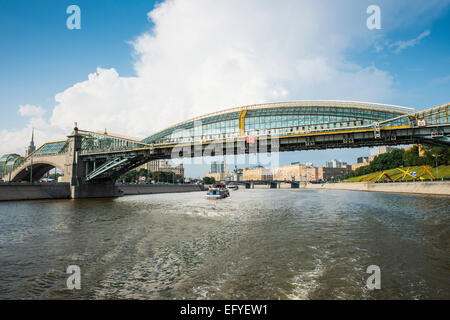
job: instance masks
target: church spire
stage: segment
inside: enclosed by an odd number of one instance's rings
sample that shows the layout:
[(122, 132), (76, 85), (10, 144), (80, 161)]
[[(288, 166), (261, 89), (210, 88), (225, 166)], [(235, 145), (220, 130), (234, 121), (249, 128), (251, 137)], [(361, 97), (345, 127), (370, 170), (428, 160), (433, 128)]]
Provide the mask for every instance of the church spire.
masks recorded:
[(27, 156), (34, 152), (36, 149), (35, 145), (34, 144), (34, 128), (32, 128), (32, 135), (29, 147), (27, 149)]

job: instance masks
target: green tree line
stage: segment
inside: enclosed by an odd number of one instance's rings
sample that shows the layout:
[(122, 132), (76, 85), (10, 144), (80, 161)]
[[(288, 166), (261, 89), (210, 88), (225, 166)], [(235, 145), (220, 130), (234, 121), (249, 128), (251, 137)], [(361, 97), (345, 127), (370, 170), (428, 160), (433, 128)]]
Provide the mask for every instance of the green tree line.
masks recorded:
[(203, 183), (207, 185), (214, 184), (216, 182), (214, 177), (210, 177), (206, 176), (203, 179)]
[(424, 150), (423, 156), (419, 156), (419, 147), (415, 144), (410, 150), (398, 149), (376, 156), (370, 164), (356, 169), (350, 172), (349, 177), (354, 177), (395, 168), (402, 167), (415, 166), (428, 165), (433, 167), (437, 165), (449, 165), (450, 161), (450, 148), (439, 147), (423, 146)]
[(139, 182), (139, 177), (146, 177), (148, 182), (152, 180), (156, 182), (169, 182), (167, 183), (178, 182), (183, 183), (185, 178), (180, 175), (169, 172), (159, 171), (155, 172), (151, 172), (146, 169), (142, 168), (138, 170), (132, 170), (128, 172), (121, 176), (118, 180), (119, 182), (128, 183), (135, 183)]

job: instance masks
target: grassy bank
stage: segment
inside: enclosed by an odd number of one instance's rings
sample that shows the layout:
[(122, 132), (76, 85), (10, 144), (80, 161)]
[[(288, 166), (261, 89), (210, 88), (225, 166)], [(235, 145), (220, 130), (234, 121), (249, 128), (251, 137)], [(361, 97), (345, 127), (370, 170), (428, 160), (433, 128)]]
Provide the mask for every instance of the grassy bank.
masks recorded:
[[(450, 177), (450, 165), (442, 165), (437, 168), (429, 168), (435, 179), (448, 178)], [(357, 182), (374, 181), (384, 172), (382, 171), (372, 173), (356, 177), (349, 178), (343, 181), (345, 182)], [(402, 180), (404, 173), (397, 169), (384, 170), (393, 180)], [(405, 167), (400, 169), (411, 172), (415, 171), (418, 177), (423, 171), (423, 166), (417, 166), (413, 167)], [(425, 171), (425, 173), (421, 175), (422, 178), (427, 179), (432, 179), (429, 173)], [(405, 181), (414, 179), (411, 176), (407, 175), (403, 180)], [(380, 181), (385, 179), (388, 180), (387, 176), (383, 176)], [(417, 177), (416, 180), (420, 180)]]

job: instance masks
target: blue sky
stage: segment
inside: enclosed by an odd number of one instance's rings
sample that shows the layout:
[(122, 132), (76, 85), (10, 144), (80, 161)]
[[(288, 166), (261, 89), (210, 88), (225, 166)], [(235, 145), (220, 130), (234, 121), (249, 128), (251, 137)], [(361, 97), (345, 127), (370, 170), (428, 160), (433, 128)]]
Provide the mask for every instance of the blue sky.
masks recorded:
[[(36, 127), (38, 144), (67, 132), (68, 124), (78, 120), (89, 129), (113, 128), (115, 132), (143, 137), (165, 126), (189, 117), (243, 104), (282, 100), (321, 99), (354, 99), (407, 106), (419, 109), (448, 102), (450, 83), (450, 18), (449, 1), (423, 2), (380, 1), (383, 29), (370, 31), (365, 26), (365, 7), (378, 1), (342, 1), (337, 9), (330, 7), (326, 13), (303, 1), (289, 3), (301, 14), (303, 10), (318, 20), (324, 15), (343, 15), (337, 19), (344, 25), (318, 25), (316, 21), (284, 23), (277, 29), (289, 11), (274, 6), (270, 1), (228, 2), (175, 1), (173, 5), (165, 4), (149, 18), (147, 14), (156, 7), (154, 1), (97, 0), (83, 1), (47, 0), (0, 0), (0, 141), (3, 146), (0, 153), (19, 152), (25, 148), (31, 126)], [(369, 154), (368, 149), (285, 153), (281, 157), (282, 165), (293, 161), (310, 162), (320, 165), (332, 157), (354, 162), (357, 156)], [(66, 25), (66, 7), (76, 3), (81, 9), (81, 30), (67, 30)], [(324, 73), (311, 80), (311, 74), (301, 69), (297, 75), (272, 70), (287, 68), (301, 60), (307, 71), (310, 62), (313, 74), (322, 66)], [(40, 107), (45, 111), (43, 117), (19, 115), (19, 107), (27, 104)], [(93, 99), (88, 88), (117, 86), (124, 89), (120, 97), (106, 89)], [(337, 45), (335, 54), (328, 52), (335, 47), (319, 42), (343, 38)], [(106, 117), (110, 103), (112, 115), (123, 109), (128, 110), (127, 116)], [(222, 69), (229, 61), (238, 62), (237, 72)], [(248, 85), (248, 92), (238, 92), (232, 84), (242, 79), (241, 87)], [(190, 175), (202, 175), (203, 167), (187, 169)], [(281, 44), (288, 54), (282, 55), (270, 46), (272, 42), (277, 49)], [(128, 104), (128, 99), (133, 100), (135, 92), (149, 92)], [(277, 22), (273, 24), (263, 25), (272, 15)], [(258, 77), (246, 78), (249, 70), (258, 73)], [(413, 44), (399, 51), (399, 44), (409, 42)], [(280, 58), (275, 67), (269, 62), (273, 57)], [(254, 24), (242, 25), (247, 16)], [(269, 94), (267, 84), (274, 87), (274, 92)], [(416, 42), (412, 41), (425, 32), (425, 36)], [(98, 66), (111, 72), (98, 71)], [(95, 74), (93, 79), (88, 80), (88, 74)], [(121, 101), (121, 105), (113, 106), (115, 101)], [(54, 99), (60, 93), (59, 102)], [(343, 81), (329, 81), (335, 78)], [(366, 92), (367, 87), (375, 88)]]
[[(146, 15), (153, 7), (155, 1), (123, 1), (103, 0), (85, 1), (45, 0), (36, 1), (13, 0), (0, 0), (0, 63), (1, 67), (0, 86), (0, 108), (3, 114), (0, 120), (0, 128), (11, 129), (18, 125), (25, 125), (26, 120), (17, 115), (17, 106), (28, 103), (40, 106), (50, 111), (55, 104), (54, 98), (55, 94), (84, 79), (99, 66), (116, 68), (122, 76), (130, 76), (134, 74), (132, 49), (129, 42), (142, 32), (152, 27)], [(82, 30), (67, 30), (66, 25), (66, 8), (75, 2), (82, 10)]]

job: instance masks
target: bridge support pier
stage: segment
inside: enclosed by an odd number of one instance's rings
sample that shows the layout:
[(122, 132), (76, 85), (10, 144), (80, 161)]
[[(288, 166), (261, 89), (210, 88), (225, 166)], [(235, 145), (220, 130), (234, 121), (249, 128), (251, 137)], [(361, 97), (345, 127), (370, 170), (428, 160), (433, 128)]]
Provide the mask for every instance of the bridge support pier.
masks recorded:
[[(118, 197), (122, 195), (121, 191), (115, 184), (114, 180), (108, 179), (100, 179), (87, 182), (85, 180), (86, 175), (92, 166), (90, 166), (88, 161), (82, 161), (80, 157), (82, 142), (82, 137), (78, 132), (78, 128), (75, 127), (73, 135), (69, 136), (69, 148), (73, 154), (69, 154), (72, 159), (72, 167), (70, 180), (71, 198), (75, 199), (86, 198), (105, 198)], [(94, 170), (96, 165), (94, 161), (93, 167)]]
[(99, 181), (95, 181), (88, 183), (84, 183), (82, 182), (77, 185), (71, 185), (71, 198), (75, 199), (86, 198), (107, 198), (118, 197), (123, 194), (121, 190), (115, 185), (114, 181), (110, 180), (101, 180)]
[(245, 188), (248, 189), (254, 189), (254, 182), (246, 182), (245, 184)]

